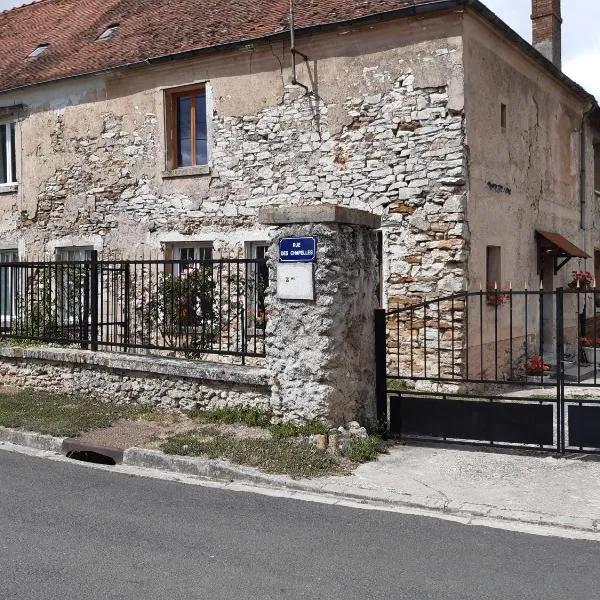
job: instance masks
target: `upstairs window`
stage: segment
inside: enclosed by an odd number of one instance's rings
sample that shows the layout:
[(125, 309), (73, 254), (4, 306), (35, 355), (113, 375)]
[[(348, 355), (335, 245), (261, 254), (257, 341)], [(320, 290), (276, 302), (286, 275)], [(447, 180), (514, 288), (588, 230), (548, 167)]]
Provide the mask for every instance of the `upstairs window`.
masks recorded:
[(15, 141), (15, 122), (5, 123), (0, 124), (0, 184), (9, 184), (16, 183), (16, 164)]
[(502, 132), (506, 132), (507, 126), (507, 105), (503, 103), (501, 103), (500, 112), (500, 118), (501, 128)]
[(594, 147), (594, 188), (596, 195), (600, 197), (600, 144), (596, 144)]
[(486, 246), (486, 272), (487, 288), (492, 289), (495, 287), (501, 288), (501, 246)]
[(169, 166), (173, 169), (208, 165), (208, 142), (206, 96), (205, 86), (179, 91), (168, 92), (167, 98), (169, 111), (168, 132), (169, 139), (168, 158)]

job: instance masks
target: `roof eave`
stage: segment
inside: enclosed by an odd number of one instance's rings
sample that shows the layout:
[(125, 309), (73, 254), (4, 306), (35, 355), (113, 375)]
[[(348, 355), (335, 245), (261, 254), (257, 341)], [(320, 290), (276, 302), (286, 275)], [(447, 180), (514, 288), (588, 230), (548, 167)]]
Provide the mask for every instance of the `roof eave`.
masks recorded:
[[(432, 0), (430, 2), (377, 13), (361, 17), (296, 28), (297, 32), (323, 31), (342, 25), (356, 25), (368, 22), (376, 22), (398, 17), (414, 16), (470, 7), (475, 10), (551, 74), (578, 95), (586, 100), (592, 110), (598, 109), (599, 105), (595, 97), (566, 75), (479, 0)], [(230, 43), (200, 47), (186, 51), (157, 56), (92, 71), (83, 72), (59, 78), (51, 79), (0, 90), (0, 93), (6, 93), (29, 87), (67, 80), (78, 77), (98, 75), (152, 63), (190, 58), (228, 48), (235, 48), (245, 44), (276, 40), (289, 36), (289, 29), (286, 28), (277, 33), (265, 36), (242, 38)]]

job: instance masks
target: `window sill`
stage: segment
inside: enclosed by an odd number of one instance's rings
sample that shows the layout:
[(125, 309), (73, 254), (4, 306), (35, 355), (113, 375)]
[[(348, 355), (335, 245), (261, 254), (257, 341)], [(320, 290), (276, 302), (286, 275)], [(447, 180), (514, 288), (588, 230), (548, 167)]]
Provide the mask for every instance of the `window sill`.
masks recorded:
[(14, 193), (18, 191), (18, 184), (16, 183), (9, 183), (7, 184), (0, 184), (0, 194)]
[(162, 172), (162, 178), (165, 179), (181, 177), (188, 177), (206, 175), (210, 175), (210, 167), (207, 165), (198, 165), (200, 166), (182, 167), (167, 171)]

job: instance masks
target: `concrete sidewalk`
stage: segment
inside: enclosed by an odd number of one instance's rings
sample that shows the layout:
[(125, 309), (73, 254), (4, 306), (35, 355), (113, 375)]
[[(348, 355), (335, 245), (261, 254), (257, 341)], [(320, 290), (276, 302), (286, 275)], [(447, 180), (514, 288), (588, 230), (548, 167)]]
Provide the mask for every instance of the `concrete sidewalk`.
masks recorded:
[(392, 496), (400, 495), (407, 503), (435, 508), (449, 512), (465, 513), (534, 523), (555, 525), (600, 532), (600, 462), (578, 455), (565, 458), (555, 458), (544, 454), (502, 453), (476, 449), (440, 447), (398, 446), (377, 461), (360, 466), (351, 477), (337, 479), (335, 485), (378, 495), (385, 491)]
[[(585, 455), (568, 455), (564, 458), (555, 458), (546, 454), (528, 454), (516, 451), (500, 452), (463, 447), (397, 445), (375, 462), (363, 464), (348, 476), (307, 479), (294, 479), (285, 476), (264, 474), (256, 469), (232, 464), (225, 461), (168, 455), (156, 450), (129, 448), (123, 452), (123, 465), (145, 469), (149, 469), (222, 483), (312, 494), (332, 502), (344, 500), (394, 509), (420, 509), (466, 520), (482, 518), (489, 520), (550, 527), (588, 533), (600, 541), (600, 461)], [(61, 454), (62, 439), (0, 427), (0, 441)]]

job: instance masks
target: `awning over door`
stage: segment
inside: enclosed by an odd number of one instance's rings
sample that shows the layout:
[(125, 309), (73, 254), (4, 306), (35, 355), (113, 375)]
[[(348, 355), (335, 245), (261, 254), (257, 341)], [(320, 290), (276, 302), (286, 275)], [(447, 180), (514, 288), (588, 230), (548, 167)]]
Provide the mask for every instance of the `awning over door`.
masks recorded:
[(555, 275), (571, 258), (591, 258), (586, 252), (572, 243), (563, 236), (555, 232), (536, 231), (536, 238), (538, 245), (538, 272), (542, 271), (542, 260), (544, 256), (552, 256), (554, 259), (554, 271)]

